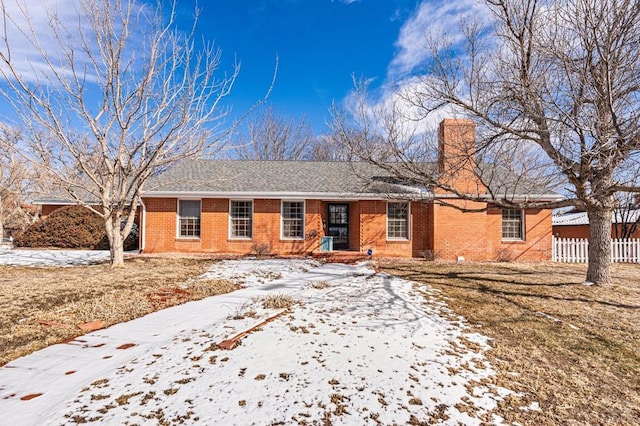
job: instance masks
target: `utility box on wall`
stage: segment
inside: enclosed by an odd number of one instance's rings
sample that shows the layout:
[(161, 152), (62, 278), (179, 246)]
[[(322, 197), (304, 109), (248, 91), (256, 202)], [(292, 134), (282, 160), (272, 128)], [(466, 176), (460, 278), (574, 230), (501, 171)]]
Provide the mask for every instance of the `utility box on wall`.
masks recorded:
[(322, 252), (326, 252), (333, 251), (333, 237), (329, 236), (326, 236), (321, 238), (321, 247), (320, 247)]

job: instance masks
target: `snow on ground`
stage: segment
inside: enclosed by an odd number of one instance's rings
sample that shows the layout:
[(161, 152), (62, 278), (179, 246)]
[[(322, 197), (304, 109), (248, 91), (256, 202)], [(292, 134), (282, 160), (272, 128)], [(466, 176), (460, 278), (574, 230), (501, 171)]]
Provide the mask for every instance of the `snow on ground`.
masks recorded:
[(0, 265), (33, 266), (66, 266), (87, 265), (105, 262), (109, 260), (109, 251), (105, 250), (50, 250), (14, 249), (8, 245), (0, 245)]
[[(494, 372), (482, 352), (488, 348), (487, 338), (469, 330), (462, 319), (454, 316), (431, 288), (378, 273), (364, 265), (354, 266), (283, 260), (244, 260), (216, 263), (204, 277), (224, 277), (242, 281), (248, 286), (240, 291), (178, 306), (80, 337), (67, 345), (56, 345), (17, 360), (0, 369), (0, 411), (6, 424), (59, 424), (92, 421), (114, 424), (172, 423), (242, 425), (299, 424), (323, 424), (327, 419), (336, 425), (405, 424), (414, 421), (472, 425), (487, 421), (500, 424), (501, 418), (488, 413), (508, 391), (488, 384)], [(262, 308), (261, 301), (268, 294), (286, 294), (300, 302), (287, 313), (244, 338), (235, 350), (219, 350), (216, 344), (281, 312)], [(22, 397), (43, 394), (25, 402)]]

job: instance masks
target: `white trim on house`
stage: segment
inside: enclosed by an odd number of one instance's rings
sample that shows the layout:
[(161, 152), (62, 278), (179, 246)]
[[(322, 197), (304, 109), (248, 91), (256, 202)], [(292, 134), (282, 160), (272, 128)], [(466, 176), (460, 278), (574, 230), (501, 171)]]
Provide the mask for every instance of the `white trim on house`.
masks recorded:
[[(505, 242), (521, 242), (526, 241), (526, 211), (523, 209), (501, 209), (501, 240)], [(521, 237), (519, 238), (510, 238), (504, 237), (504, 230), (503, 226), (504, 222), (504, 211), (519, 211), (521, 216), (520, 217), (520, 227), (521, 227), (520, 231)]]
[[(250, 198), (230, 198), (228, 204), (227, 217), (228, 215), (228, 236), (229, 240), (240, 241), (249, 241), (253, 240), (254, 232), (253, 226), (254, 224), (255, 208), (255, 204), (254, 199)], [(250, 237), (240, 237), (232, 236), (232, 214), (231, 206), (232, 202), (251, 202), (251, 216), (250, 221), (251, 227), (250, 231), (251, 235)]]
[[(318, 192), (230, 192), (223, 191), (217, 192), (156, 191), (149, 191), (140, 196), (147, 198), (183, 198), (187, 197), (202, 198), (257, 199), (272, 199), (301, 200), (344, 201), (371, 201), (380, 200), (385, 201), (394, 200), (419, 201), (428, 201), (436, 199), (461, 199), (455, 194), (435, 194), (423, 192), (415, 194), (401, 193), (376, 194), (368, 193), (340, 193)], [(530, 194), (526, 195), (515, 196), (510, 200), (514, 202), (549, 202), (562, 200), (563, 196), (556, 194)], [(490, 203), (493, 199), (488, 195), (480, 195), (477, 200)]]
[[(386, 241), (411, 241), (411, 202), (404, 200), (388, 200), (386, 203), (385, 221), (386, 233)], [(407, 237), (389, 237), (389, 204), (398, 204), (400, 203), (407, 204), (407, 217), (406, 221), (407, 233)]]
[(308, 192), (239, 192), (192, 192), (175, 191), (171, 192), (151, 192), (143, 194), (142, 197), (149, 198), (171, 198), (186, 197), (209, 198), (224, 198), (240, 200), (245, 199), (284, 199), (293, 201), (310, 199), (315, 200), (330, 201), (328, 200), (343, 201), (375, 200), (404, 199), (415, 201), (425, 201), (433, 199), (432, 195), (424, 194), (423, 196), (408, 194), (387, 194), (351, 193), (328, 193), (324, 192), (320, 193)]
[(140, 223), (140, 236), (141, 240), (140, 242), (139, 253), (143, 253), (145, 249), (146, 245), (146, 206), (143, 200), (140, 198), (141, 209), (140, 216), (141, 214)]
[[(280, 239), (290, 241), (299, 241), (305, 239), (306, 219), (306, 204), (305, 200), (296, 200), (282, 199), (280, 205)], [(285, 237), (283, 232), (284, 230), (284, 218), (283, 214), (284, 210), (284, 202), (293, 203), (302, 203), (302, 235), (299, 237)]]
[[(202, 199), (193, 197), (182, 197), (177, 199), (176, 210), (176, 231), (175, 238), (177, 239), (196, 240), (200, 240), (202, 235)], [(180, 201), (198, 201), (200, 206), (200, 212), (199, 217), (200, 223), (199, 236), (181, 236), (180, 215)]]

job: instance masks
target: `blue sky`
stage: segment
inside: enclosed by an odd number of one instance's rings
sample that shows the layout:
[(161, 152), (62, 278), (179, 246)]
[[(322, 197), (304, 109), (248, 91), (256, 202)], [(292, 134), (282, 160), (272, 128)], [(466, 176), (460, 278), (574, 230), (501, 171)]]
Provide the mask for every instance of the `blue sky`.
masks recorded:
[(231, 95), (227, 101), (233, 105), (235, 113), (241, 113), (262, 97), (270, 85), (277, 56), (279, 61), (276, 83), (269, 100), (279, 111), (287, 115), (306, 116), (317, 130), (323, 130), (329, 107), (334, 100), (340, 102), (352, 88), (352, 75), (376, 79), (379, 83), (385, 80), (389, 66), (397, 50), (396, 43), (401, 27), (415, 12), (420, 2), (415, 0), (366, 0), (347, 2), (335, 0), (215, 0), (200, 5), (201, 13), (200, 27), (205, 37), (214, 40), (223, 53), (223, 66), (228, 66), (237, 58), (241, 63), (241, 72)]
[[(328, 111), (333, 101), (340, 104), (348, 100), (353, 86), (352, 76), (369, 80), (373, 91), (372, 105), (383, 104), (395, 96), (393, 88), (412, 85), (412, 77), (421, 73), (428, 58), (425, 42), (427, 33), (445, 32), (454, 40), (461, 38), (458, 30), (461, 18), (472, 16), (482, 18), (487, 9), (480, 9), (476, 0), (199, 0), (177, 0), (178, 27), (187, 32), (192, 24), (196, 2), (201, 10), (197, 36), (216, 44), (222, 51), (221, 72), (232, 70), (235, 60), (241, 63), (240, 74), (232, 91), (225, 104), (233, 109), (231, 119), (242, 115), (263, 98), (270, 85), (278, 57), (277, 79), (269, 100), (279, 113), (287, 116), (306, 117), (318, 133), (326, 131), (325, 122), (329, 117)], [(21, 16), (19, 4), (26, 5), (33, 29), (51, 58), (56, 61), (56, 45), (49, 46), (50, 30), (47, 24), (47, 11), (54, 11), (62, 22), (73, 24), (77, 19), (74, 3), (82, 0), (5, 0), (5, 6), (11, 16)], [(16, 30), (12, 32), (11, 42), (17, 69), (28, 75), (42, 68), (42, 59)], [(155, 4), (155, 0), (129, 0), (141, 4)], [(6, 105), (0, 105), (0, 114), (11, 114)], [(18, 20), (14, 25), (25, 25)]]
[[(241, 63), (240, 75), (228, 101), (237, 115), (243, 113), (264, 95), (271, 81), (277, 56), (279, 61), (276, 83), (269, 102), (281, 113), (298, 117), (305, 116), (318, 132), (326, 131), (325, 121), (329, 118), (328, 110), (333, 102), (342, 103), (353, 88), (353, 76), (370, 80), (377, 98), (372, 103), (385, 102), (385, 97), (393, 96), (391, 88), (410, 83), (411, 77), (421, 72), (428, 57), (425, 47), (427, 33), (442, 32), (455, 39), (460, 38), (459, 29), (460, 20), (470, 16), (481, 19), (486, 18), (487, 10), (480, 8), (475, 0), (214, 0), (200, 3), (201, 15), (200, 27), (206, 40), (214, 40), (223, 53), (223, 66), (230, 66), (236, 57)], [(192, 1), (183, 1), (181, 12), (189, 18), (193, 10)]]

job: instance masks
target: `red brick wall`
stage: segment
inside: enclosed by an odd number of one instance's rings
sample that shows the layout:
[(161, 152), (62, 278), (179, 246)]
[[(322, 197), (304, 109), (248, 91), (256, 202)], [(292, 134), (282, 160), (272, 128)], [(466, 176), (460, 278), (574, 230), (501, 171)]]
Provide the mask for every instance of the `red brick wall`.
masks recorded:
[[(500, 249), (509, 254), (508, 257), (518, 261), (530, 261), (551, 260), (552, 218), (552, 211), (547, 209), (530, 209), (525, 211), (525, 241), (501, 241), (500, 245)], [(500, 209), (493, 209), (488, 212), (489, 216), (495, 217), (495, 220), (501, 222), (502, 213)], [(501, 237), (501, 228), (498, 234)]]
[(411, 203), (410, 212), (410, 238), (406, 240), (387, 240), (387, 233), (386, 213), (387, 205), (386, 201), (360, 201), (360, 251), (365, 252), (369, 249), (373, 250), (374, 256), (405, 257), (420, 257), (425, 250), (430, 249), (431, 217), (429, 206), (421, 203)]
[(313, 200), (307, 201), (305, 205), (305, 240), (281, 240), (280, 221), (281, 200), (269, 199), (261, 199), (253, 200), (253, 239), (229, 239), (229, 199), (202, 199), (201, 226), (201, 238), (177, 238), (177, 199), (145, 198), (146, 211), (145, 252), (171, 252), (175, 251), (244, 254), (252, 253), (257, 245), (265, 245), (272, 254), (303, 254), (318, 249), (321, 235), (321, 221), (319, 211), (319, 203)]
[[(483, 212), (464, 212), (453, 207), (434, 205), (433, 248), (436, 258), (446, 260), (455, 260), (461, 255), (465, 260), (478, 261), (505, 259), (536, 261), (550, 259), (551, 249), (551, 210), (525, 210), (525, 241), (502, 241), (502, 211), (496, 208)], [(452, 199), (450, 203), (466, 209), (483, 208), (484, 204)]]
[(350, 250), (355, 251), (362, 251), (360, 245), (361, 232), (360, 223), (360, 202), (350, 202), (349, 205), (349, 246)]
[[(307, 200), (305, 204), (305, 240), (280, 240), (281, 200), (254, 199), (253, 236), (252, 240), (234, 240), (229, 238), (229, 199), (202, 199), (201, 237), (197, 239), (177, 238), (177, 199), (145, 198), (146, 211), (145, 252), (171, 252), (175, 251), (241, 254), (248, 254), (256, 244), (267, 244), (273, 254), (304, 254), (319, 250), (321, 237), (325, 235), (324, 223), (326, 223), (329, 203), (317, 200)], [(361, 201), (348, 203), (350, 211), (350, 250), (365, 252), (370, 248), (374, 250), (374, 256), (396, 256), (401, 257), (420, 256), (421, 252), (430, 247), (429, 233), (431, 229), (429, 206), (417, 203), (412, 204), (410, 221), (411, 237), (408, 241), (386, 241), (386, 201)]]
[[(475, 123), (468, 119), (461, 119), (445, 118), (440, 122), (438, 136), (438, 168), (440, 175), (439, 180), (442, 185), (455, 189), (458, 193), (471, 194), (483, 194), (486, 189), (476, 174), (475, 141)], [(436, 193), (446, 193), (442, 188), (435, 188)]]
[[(422, 257), (427, 250), (433, 252), (438, 259), (455, 260), (461, 255), (467, 260), (492, 260), (507, 256), (515, 260), (541, 260), (549, 258), (551, 242), (551, 214), (549, 210), (527, 210), (525, 217), (525, 241), (501, 241), (502, 214), (500, 209), (472, 213), (431, 203), (412, 203), (410, 211), (410, 238), (406, 240), (387, 240), (386, 200), (369, 201), (349, 202), (350, 214), (350, 250), (364, 252), (372, 248), (374, 256), (403, 257)], [(229, 238), (229, 199), (202, 199), (201, 239), (176, 238), (177, 199), (145, 198), (146, 211), (145, 252), (170, 252), (174, 251), (248, 254), (256, 244), (266, 244), (272, 254), (305, 254), (319, 250), (321, 236), (325, 235), (324, 224), (327, 218), (328, 202), (308, 199), (305, 204), (305, 240), (284, 240), (280, 238), (281, 200), (254, 200), (253, 235), (252, 240), (234, 240)], [(451, 201), (465, 208), (483, 207), (483, 204), (455, 200)]]
[[(487, 260), (498, 246), (501, 236), (499, 227), (502, 223), (488, 223), (486, 212), (463, 212), (453, 207), (449, 207), (435, 204), (433, 208), (434, 212), (433, 229), (433, 248), (436, 259), (455, 260), (460, 256), (468, 260)], [(483, 208), (485, 204), (468, 202), (457, 200), (451, 200), (450, 203), (462, 208)]]

